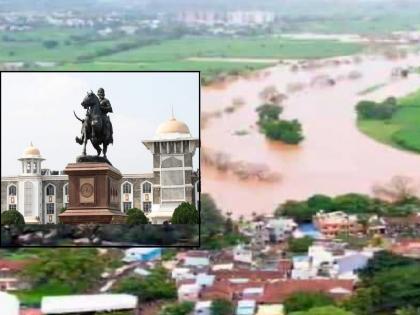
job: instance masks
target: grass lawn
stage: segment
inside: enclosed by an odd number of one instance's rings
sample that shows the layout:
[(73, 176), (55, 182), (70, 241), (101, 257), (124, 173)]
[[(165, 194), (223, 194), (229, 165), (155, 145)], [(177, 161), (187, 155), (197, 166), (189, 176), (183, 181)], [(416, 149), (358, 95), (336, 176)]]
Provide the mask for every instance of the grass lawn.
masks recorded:
[(398, 100), (399, 107), (397, 111), (390, 120), (385, 121), (377, 120), (358, 120), (358, 126), (361, 131), (371, 137), (381, 142), (400, 148), (413, 151), (420, 153), (420, 90)]
[(32, 306), (39, 306), (43, 296), (50, 296), (67, 295), (73, 293), (70, 288), (63, 284), (57, 284), (52, 285), (46, 285), (33, 289), (19, 291), (15, 291), (15, 293), (18, 297), (20, 301), (23, 305)]

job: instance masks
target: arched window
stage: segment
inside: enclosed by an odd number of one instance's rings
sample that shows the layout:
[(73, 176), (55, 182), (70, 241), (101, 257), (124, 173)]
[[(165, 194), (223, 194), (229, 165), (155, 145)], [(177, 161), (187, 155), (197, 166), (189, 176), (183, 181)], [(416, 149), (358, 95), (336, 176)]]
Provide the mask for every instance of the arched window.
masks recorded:
[(51, 196), (54, 195), (54, 186), (52, 185), (48, 185), (46, 189), (46, 194), (47, 196)]
[(16, 196), (16, 190), (17, 192), (16, 187), (15, 185), (10, 185), (12, 186), (9, 186), (8, 192), (9, 196)]
[(144, 182), (146, 183), (143, 183), (142, 187), (143, 193), (151, 193), (151, 184), (148, 182)]
[(123, 189), (123, 193), (131, 193), (131, 186), (127, 181), (125, 184), (124, 182)]

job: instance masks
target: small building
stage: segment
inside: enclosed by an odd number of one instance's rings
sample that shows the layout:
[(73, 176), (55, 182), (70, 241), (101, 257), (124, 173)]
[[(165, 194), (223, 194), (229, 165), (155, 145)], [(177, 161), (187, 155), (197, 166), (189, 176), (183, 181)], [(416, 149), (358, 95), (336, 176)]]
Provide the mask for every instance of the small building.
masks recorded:
[(336, 238), (339, 234), (344, 233), (351, 235), (355, 235), (363, 231), (361, 224), (358, 223), (357, 215), (350, 215), (340, 211), (325, 213), (321, 210), (313, 218), (314, 225), (317, 227), (326, 238)]
[(0, 304), (1, 308), (0, 310), (2, 315), (19, 315), (19, 311), (20, 305), (18, 298), (16, 296), (3, 292), (0, 291)]
[(211, 315), (211, 309), (212, 301), (198, 301), (195, 305), (194, 311), (194, 315)]
[(0, 259), (0, 291), (12, 291), (21, 289), (25, 289), (29, 287), (29, 284), (21, 279), (20, 279), (18, 275), (28, 263), (27, 261), (14, 261), (10, 260)]
[(235, 262), (239, 262), (248, 264), (252, 264), (253, 260), (252, 250), (247, 248), (242, 245), (237, 245), (233, 250), (233, 259)]
[(210, 261), (208, 257), (196, 257), (186, 256), (184, 259), (184, 266), (199, 267), (205, 266), (209, 266), (210, 265)]
[(284, 315), (284, 308), (283, 304), (270, 304), (266, 305), (260, 305), (258, 306), (258, 310), (256, 315)]
[(235, 315), (253, 315), (255, 314), (256, 306), (256, 301), (254, 300), (239, 300), (238, 303)]
[(159, 260), (161, 257), (161, 248), (130, 248), (125, 251), (125, 256), (123, 259), (124, 262), (136, 262), (134, 261), (142, 262), (146, 262), (150, 261)]
[(135, 296), (127, 294), (95, 294), (91, 295), (77, 295), (61, 296), (43, 297), (41, 303), (41, 308), (42, 314), (79, 314), (101, 312), (124, 311), (133, 311), (133, 314), (137, 314), (138, 298)]
[(185, 284), (181, 285), (178, 289), (178, 299), (180, 302), (187, 301), (194, 302), (198, 300), (199, 295), (201, 288), (198, 284), (194, 283), (192, 284)]

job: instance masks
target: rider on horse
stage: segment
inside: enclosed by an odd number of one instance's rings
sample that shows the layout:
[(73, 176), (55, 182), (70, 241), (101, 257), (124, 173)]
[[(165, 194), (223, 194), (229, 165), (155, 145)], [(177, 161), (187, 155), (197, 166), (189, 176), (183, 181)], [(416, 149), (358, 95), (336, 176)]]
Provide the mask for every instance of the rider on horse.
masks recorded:
[(100, 101), (100, 107), (103, 114), (103, 120), (106, 126), (107, 126), (106, 130), (108, 130), (110, 134), (108, 135), (110, 140), (109, 144), (110, 143), (113, 143), (113, 132), (112, 125), (108, 116), (107, 113), (112, 113), (113, 111), (110, 102), (106, 97), (105, 99), (105, 92), (103, 88), (99, 88), (97, 94), (98, 97)]

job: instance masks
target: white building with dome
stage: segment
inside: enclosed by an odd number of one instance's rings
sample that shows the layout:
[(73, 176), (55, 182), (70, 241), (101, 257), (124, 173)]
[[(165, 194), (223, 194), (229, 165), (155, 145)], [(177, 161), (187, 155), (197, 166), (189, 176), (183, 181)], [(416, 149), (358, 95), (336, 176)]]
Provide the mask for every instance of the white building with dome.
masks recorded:
[[(199, 140), (191, 135), (189, 128), (186, 124), (173, 117), (159, 126), (153, 138), (141, 141), (153, 156), (152, 172), (145, 174), (124, 174), (121, 183), (121, 211), (124, 212), (133, 207), (143, 210), (152, 222), (157, 224), (169, 221), (175, 208), (184, 201), (194, 204), (198, 210), (199, 196), (199, 171), (193, 169), (193, 157), (199, 146)], [(29, 147), (24, 150), (22, 157), (17, 160), (21, 162), (21, 175), (1, 178), (1, 212), (16, 208), (24, 217), (26, 223), (57, 223), (60, 210), (67, 207), (69, 193), (68, 178), (63, 172), (53, 171), (41, 167), (42, 162), (46, 160), (41, 155), (40, 150), (31, 143)]]

